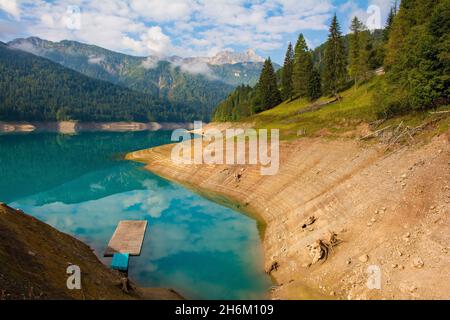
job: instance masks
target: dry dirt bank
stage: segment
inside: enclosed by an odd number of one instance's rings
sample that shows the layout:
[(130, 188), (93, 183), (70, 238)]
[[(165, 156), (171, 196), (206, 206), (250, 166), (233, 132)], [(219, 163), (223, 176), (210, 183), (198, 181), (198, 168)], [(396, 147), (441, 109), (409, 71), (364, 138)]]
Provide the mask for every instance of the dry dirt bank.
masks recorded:
[[(130, 160), (146, 162), (148, 170), (206, 193), (211, 192), (238, 202), (242, 208), (258, 215), (268, 225), (264, 235), (265, 267), (267, 271), (275, 262), (280, 266), (272, 274), (279, 285), (271, 294), (274, 299), (332, 298), (337, 299), (450, 299), (450, 197), (450, 153), (449, 132), (424, 145), (400, 148), (392, 153), (385, 153), (382, 146), (367, 146), (353, 140), (325, 141), (318, 138), (307, 138), (280, 144), (280, 172), (274, 176), (261, 176), (257, 166), (200, 165), (176, 165), (170, 159), (171, 145), (131, 153), (126, 157)], [(329, 251), (328, 259), (311, 265), (314, 252), (307, 247), (319, 240), (328, 240), (330, 232), (336, 233), (340, 243)], [(366, 284), (368, 279), (367, 268), (373, 264), (381, 269), (381, 290), (370, 290)]]
[[(172, 290), (160, 288), (131, 288), (127, 294), (122, 289), (120, 274), (111, 270), (101, 263), (87, 245), (76, 239), (59, 231), (40, 221), (19, 211), (0, 203), (0, 300), (7, 299), (99, 299), (180, 299), (179, 295)], [(68, 275), (66, 273), (67, 267), (72, 264), (79, 266), (81, 270), (81, 280), (82, 290), (68, 290), (66, 284)]]

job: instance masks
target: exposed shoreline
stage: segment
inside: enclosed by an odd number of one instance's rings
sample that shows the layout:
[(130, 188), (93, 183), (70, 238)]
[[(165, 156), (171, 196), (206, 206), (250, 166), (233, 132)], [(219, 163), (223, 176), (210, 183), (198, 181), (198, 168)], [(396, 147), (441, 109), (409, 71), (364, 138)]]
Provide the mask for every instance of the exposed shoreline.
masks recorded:
[[(276, 261), (280, 267), (271, 274), (279, 285), (271, 294), (274, 299), (449, 299), (450, 285), (443, 275), (450, 272), (449, 246), (450, 222), (449, 212), (450, 156), (448, 133), (435, 138), (426, 145), (400, 149), (390, 154), (385, 154), (380, 147), (363, 145), (349, 139), (332, 141), (308, 138), (290, 142), (282, 142), (280, 148), (280, 172), (274, 176), (261, 176), (257, 166), (197, 165), (183, 165), (173, 163), (170, 158), (171, 144), (128, 154), (126, 159), (147, 163), (147, 169), (167, 179), (175, 181), (203, 194), (221, 197), (240, 204), (238, 208), (258, 217), (267, 225), (263, 243), (266, 271)], [(330, 231), (334, 231), (343, 242), (336, 247), (325, 262), (309, 265), (312, 259), (307, 246), (320, 239), (326, 239)], [(382, 290), (371, 290), (366, 286), (367, 278), (366, 270), (369, 265), (379, 266), (382, 273)], [(316, 220), (313, 225), (301, 228), (305, 221), (314, 216)]]
[(191, 129), (192, 127), (192, 123), (164, 123), (152, 122), (148, 123), (134, 122), (79, 122), (71, 121), (49, 122), (4, 122), (0, 121), (0, 133), (16, 133), (39, 132), (55, 132), (65, 134), (74, 134), (78, 132), (100, 131), (117, 132), (155, 131), (162, 130), (172, 130), (180, 128)]

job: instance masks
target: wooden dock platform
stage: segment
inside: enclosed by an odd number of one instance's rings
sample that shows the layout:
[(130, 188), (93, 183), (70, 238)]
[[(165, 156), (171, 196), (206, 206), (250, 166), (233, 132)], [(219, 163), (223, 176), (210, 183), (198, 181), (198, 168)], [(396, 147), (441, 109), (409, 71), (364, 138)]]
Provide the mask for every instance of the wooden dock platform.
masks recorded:
[(141, 250), (144, 239), (147, 226), (147, 221), (120, 221), (112, 237), (104, 254), (105, 257), (110, 257), (117, 253), (121, 253), (128, 254), (131, 256), (138, 256), (141, 254)]

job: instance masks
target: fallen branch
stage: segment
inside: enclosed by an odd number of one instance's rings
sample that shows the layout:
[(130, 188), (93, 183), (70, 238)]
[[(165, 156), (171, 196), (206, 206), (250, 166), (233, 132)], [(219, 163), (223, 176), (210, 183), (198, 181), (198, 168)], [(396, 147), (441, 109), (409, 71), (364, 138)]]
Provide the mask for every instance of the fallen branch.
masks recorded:
[(450, 110), (446, 110), (442, 111), (438, 111), (432, 112), (430, 110), (430, 114), (441, 114), (450, 113)]
[(375, 127), (376, 128), (380, 126), (382, 124), (388, 120), (385, 117), (384, 119), (380, 119), (372, 122), (368, 124), (372, 127)]
[[(408, 133), (409, 127), (406, 127), (400, 134), (394, 135), (392, 137), (388, 145), (385, 150), (386, 151), (393, 145), (395, 145), (400, 139), (401, 138), (407, 133)], [(392, 138), (394, 138), (393, 141), (392, 140), (391, 142)]]
[(365, 140), (372, 137), (377, 136), (382, 132), (392, 127), (392, 125), (388, 125), (390, 126), (387, 126), (374, 132), (369, 134), (365, 136), (360, 138), (360, 140)]
[(391, 139), (392, 141), (392, 138), (396, 139), (395, 138), (399, 133), (403, 125), (404, 121), (401, 121), (399, 125), (395, 128), (390, 140), (388, 141), (389, 143)]

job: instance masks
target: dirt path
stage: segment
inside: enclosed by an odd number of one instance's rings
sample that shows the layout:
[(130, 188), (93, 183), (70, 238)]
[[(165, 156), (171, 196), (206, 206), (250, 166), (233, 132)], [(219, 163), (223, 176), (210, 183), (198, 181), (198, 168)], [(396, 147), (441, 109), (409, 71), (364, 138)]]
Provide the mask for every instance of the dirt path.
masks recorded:
[[(177, 165), (170, 161), (171, 145), (129, 154), (128, 159), (146, 162), (148, 169), (162, 176), (205, 192), (214, 193), (236, 201), (247, 211), (256, 214), (267, 223), (264, 241), (266, 271), (278, 263), (278, 269), (272, 273), (279, 285), (272, 293), (273, 299), (296, 299), (329, 297), (335, 299), (450, 299), (450, 206), (450, 152), (449, 133), (435, 138), (426, 145), (401, 148), (390, 154), (383, 153), (383, 146), (370, 146), (349, 140), (327, 142), (319, 139), (303, 139), (292, 142), (282, 142), (280, 149), (280, 172), (274, 176), (261, 176), (257, 166), (196, 165)], [(317, 240), (328, 240), (331, 231), (341, 242), (329, 250), (327, 260), (310, 265), (314, 258), (325, 256), (314, 246)], [(369, 265), (381, 271), (381, 289), (371, 289), (367, 286)]]

